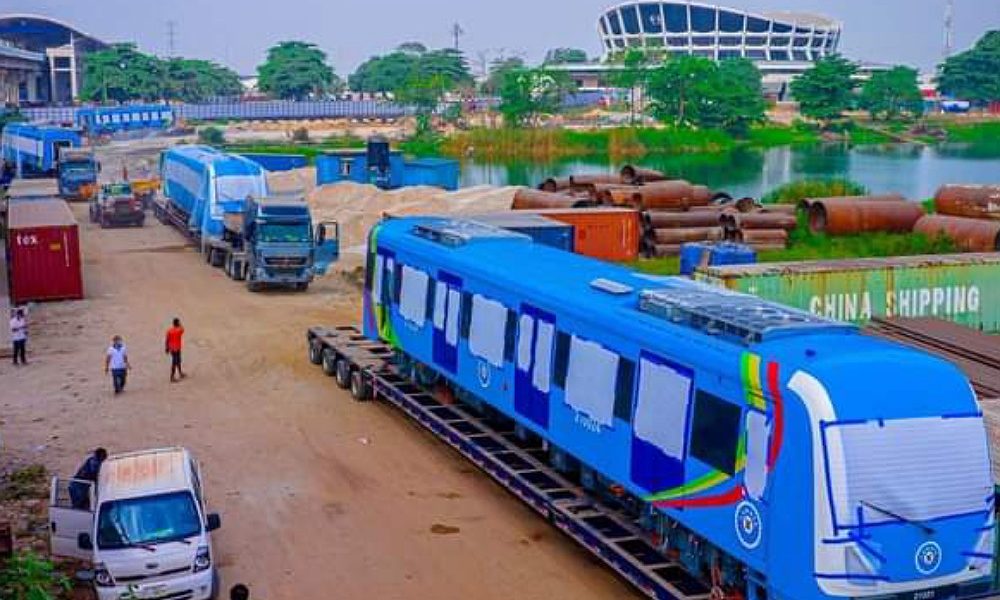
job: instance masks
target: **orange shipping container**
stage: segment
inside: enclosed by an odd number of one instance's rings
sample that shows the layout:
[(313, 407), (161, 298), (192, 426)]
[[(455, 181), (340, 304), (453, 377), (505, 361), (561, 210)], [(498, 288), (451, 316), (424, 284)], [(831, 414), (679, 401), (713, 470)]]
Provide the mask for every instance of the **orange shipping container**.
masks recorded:
[(638, 210), (615, 208), (584, 208), (582, 209), (548, 209), (532, 211), (548, 218), (572, 225), (574, 229), (574, 251), (580, 254), (611, 261), (632, 261), (638, 258), (641, 235), (640, 219)]

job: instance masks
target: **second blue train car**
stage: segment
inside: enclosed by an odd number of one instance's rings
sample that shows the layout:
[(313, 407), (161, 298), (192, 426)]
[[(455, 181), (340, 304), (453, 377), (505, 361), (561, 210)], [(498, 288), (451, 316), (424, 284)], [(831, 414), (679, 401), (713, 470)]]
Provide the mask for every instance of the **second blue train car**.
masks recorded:
[(520, 430), (545, 440), (553, 463), (595, 489), (617, 488), (666, 555), (679, 562), (717, 598), (808, 600), (855, 598), (923, 600), (966, 597), (987, 590), (994, 563), (996, 527), (988, 441), (981, 410), (966, 377), (952, 364), (915, 350), (860, 334), (852, 327), (747, 296), (677, 278), (648, 277), (607, 263), (537, 245), (525, 236), (466, 221), (429, 218), (384, 219), (369, 235), (363, 318), (366, 336), (391, 343), (404, 363), (418, 363), (423, 377), (439, 378), (467, 402), (512, 420)]

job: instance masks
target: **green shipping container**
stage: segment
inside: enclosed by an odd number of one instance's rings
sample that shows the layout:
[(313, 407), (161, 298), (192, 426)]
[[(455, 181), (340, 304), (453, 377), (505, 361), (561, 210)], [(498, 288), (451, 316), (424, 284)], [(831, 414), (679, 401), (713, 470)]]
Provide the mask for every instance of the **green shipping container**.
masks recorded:
[(802, 309), (832, 319), (864, 324), (874, 317), (937, 317), (991, 333), (1000, 332), (1000, 253), (964, 254), (761, 264), (700, 268), (695, 275), (695, 279)]

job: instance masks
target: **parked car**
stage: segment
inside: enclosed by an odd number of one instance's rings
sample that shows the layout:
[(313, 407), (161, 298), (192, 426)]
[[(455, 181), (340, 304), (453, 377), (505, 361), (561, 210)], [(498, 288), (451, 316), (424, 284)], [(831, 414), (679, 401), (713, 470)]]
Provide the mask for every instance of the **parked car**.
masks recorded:
[(117, 225), (132, 225), (140, 227), (144, 225), (145, 214), (141, 200), (135, 197), (131, 184), (124, 182), (119, 182), (102, 185), (98, 193), (90, 205), (90, 218), (92, 222), (99, 223), (105, 228)]
[(219, 515), (207, 511), (199, 466), (187, 449), (173, 447), (109, 456), (103, 463), (96, 483), (56, 477), (52, 480), (49, 509), (51, 550), (53, 555), (89, 561), (94, 567), (88, 574), (99, 600), (118, 600), (122, 598), (183, 598), (187, 600), (211, 600), (217, 597), (219, 587), (210, 534), (222, 525)]

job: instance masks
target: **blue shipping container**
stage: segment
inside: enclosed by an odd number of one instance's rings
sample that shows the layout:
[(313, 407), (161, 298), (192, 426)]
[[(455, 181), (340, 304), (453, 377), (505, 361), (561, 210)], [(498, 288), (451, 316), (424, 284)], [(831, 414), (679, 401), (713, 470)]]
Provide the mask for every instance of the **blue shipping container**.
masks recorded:
[(506, 212), (471, 215), (463, 218), (506, 230), (524, 234), (532, 238), (534, 242), (570, 252), (574, 252), (574, 226), (528, 212), (512, 211)]
[[(321, 185), (345, 181), (353, 181), (359, 183), (374, 183), (371, 179), (371, 174), (368, 169), (367, 154), (365, 150), (346, 150), (337, 152), (328, 152), (316, 157), (316, 169), (317, 185)], [(398, 151), (391, 151), (389, 158), (390, 165), (389, 182), (389, 187), (396, 188), (403, 186), (404, 162), (403, 155)]]
[(290, 154), (240, 154), (244, 157), (256, 163), (268, 171), (287, 171), (308, 166), (308, 160), (304, 155)]
[(680, 275), (692, 275), (699, 266), (713, 266), (751, 264), (756, 262), (756, 252), (748, 246), (730, 242), (693, 242), (683, 244), (680, 253)]
[(439, 187), (449, 190), (457, 190), (459, 180), (459, 164), (457, 160), (438, 158), (423, 158), (405, 162), (404, 168), (403, 185), (409, 186), (416, 185), (423, 185)]

